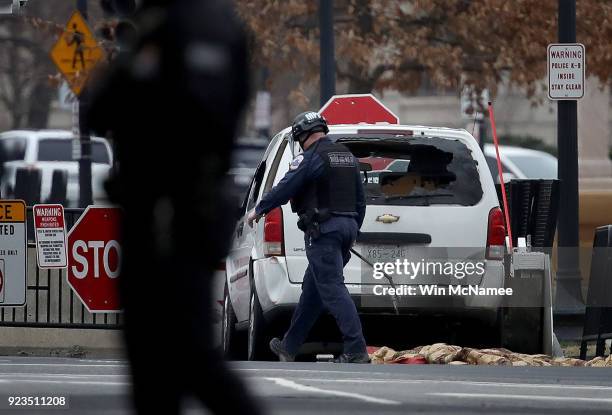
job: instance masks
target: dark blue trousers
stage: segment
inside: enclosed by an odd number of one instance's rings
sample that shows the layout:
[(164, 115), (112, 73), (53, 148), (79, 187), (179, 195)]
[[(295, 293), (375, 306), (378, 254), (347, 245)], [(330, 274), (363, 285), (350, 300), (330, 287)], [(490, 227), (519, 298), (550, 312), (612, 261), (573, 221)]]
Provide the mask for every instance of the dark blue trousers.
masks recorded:
[(354, 303), (344, 283), (343, 269), (350, 258), (350, 249), (356, 237), (358, 229), (355, 219), (344, 217), (335, 217), (325, 222), (322, 231), (327, 231), (315, 239), (305, 238), (306, 252), (309, 263), (303, 279), (301, 296), (297, 307), (293, 315), (290, 327), (284, 336), (283, 345), (289, 353), (295, 355), (320, 315), (325, 311), (329, 311), (334, 317), (343, 337), (345, 353), (366, 353), (366, 345), (362, 332), (362, 326)]

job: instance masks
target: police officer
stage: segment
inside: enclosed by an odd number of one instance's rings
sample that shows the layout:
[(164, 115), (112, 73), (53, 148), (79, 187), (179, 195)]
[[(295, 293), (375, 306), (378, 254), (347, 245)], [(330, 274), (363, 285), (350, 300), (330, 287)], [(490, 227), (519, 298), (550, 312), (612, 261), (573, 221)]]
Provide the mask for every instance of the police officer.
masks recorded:
[(283, 361), (293, 361), (298, 351), (318, 317), (325, 311), (329, 311), (334, 317), (343, 335), (344, 352), (334, 361), (340, 363), (368, 363), (369, 359), (357, 310), (344, 284), (343, 269), (350, 257), (349, 251), (357, 236), (365, 215), (365, 199), (362, 180), (355, 158), (345, 146), (331, 141), (326, 135), (329, 131), (325, 119), (316, 112), (305, 112), (297, 116), (293, 123), (291, 137), (293, 141), (297, 141), (303, 150), (291, 163), (288, 172), (275, 188), (265, 195), (248, 218), (250, 226), (268, 212), (291, 199), (292, 210), (299, 215), (298, 227), (304, 232), (306, 253), (309, 263), (303, 281), (300, 299), (292, 318), (290, 326), (283, 339), (274, 338), (270, 343), (271, 350)]
[[(96, 86), (89, 114), (91, 128), (101, 133), (111, 132), (115, 142), (118, 167), (108, 188), (110, 198), (122, 206), (125, 214), (122, 229), (122, 268), (120, 290), (125, 326), (124, 333), (132, 377), (133, 401), (137, 414), (183, 414), (186, 398), (196, 398), (215, 414), (262, 414), (261, 410), (234, 372), (230, 371), (214, 348), (211, 308), (213, 273), (229, 247), (234, 225), (231, 215), (226, 215), (235, 208), (224, 186), (224, 178), (229, 167), (236, 129), (242, 112), (248, 102), (249, 72), (246, 35), (232, 5), (229, 1), (175, 0), (143, 0), (141, 9), (133, 19), (137, 30), (136, 39), (123, 49)], [(169, 313), (150, 313), (159, 305), (160, 295)], [(157, 360), (154, 351), (163, 351), (168, 357)]]

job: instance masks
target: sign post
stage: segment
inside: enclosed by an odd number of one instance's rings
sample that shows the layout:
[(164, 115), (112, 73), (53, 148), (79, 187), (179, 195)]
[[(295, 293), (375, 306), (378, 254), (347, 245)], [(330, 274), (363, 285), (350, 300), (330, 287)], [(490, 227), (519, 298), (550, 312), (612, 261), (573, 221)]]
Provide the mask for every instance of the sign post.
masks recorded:
[(26, 264), (27, 258), (26, 203), (21, 200), (0, 200), (0, 306), (21, 306), (25, 305), (26, 299), (26, 289), (27, 283), (26, 276), (27, 268)]
[(481, 150), (484, 150), (484, 146), (487, 136), (487, 124), (485, 120), (488, 109), (486, 104), (490, 102), (490, 100), (488, 89), (483, 89), (479, 95), (470, 87), (466, 85), (463, 89), (461, 96), (461, 114), (462, 118), (469, 120), (473, 122), (472, 133), (479, 143)]
[(93, 313), (100, 312), (121, 312), (118, 295), (118, 280), (120, 272), (121, 252), (119, 229), (121, 216), (121, 208), (89, 206), (72, 228), (68, 235), (68, 259), (67, 282), (88, 310)]
[(62, 205), (56, 204), (40, 204), (33, 207), (33, 212), (37, 253), (37, 260), (39, 268), (56, 269), (67, 268), (67, 243), (64, 210)]
[(336, 70), (335, 51), (334, 28), (334, 0), (319, 0), (319, 18), (320, 40), (320, 102), (322, 106), (327, 101), (336, 93)]
[(584, 303), (581, 290), (581, 278), (579, 264), (579, 211), (578, 188), (578, 156), (577, 101), (584, 93), (584, 46), (576, 43), (576, 0), (558, 0), (558, 34), (559, 44), (549, 45), (549, 97), (557, 101), (558, 110), (557, 115), (558, 177), (560, 181), (560, 192), (558, 224), (558, 261), (555, 298), (555, 315), (577, 315), (584, 312)]
[(94, 37), (85, 20), (87, 14), (86, 1), (78, 1), (79, 11), (74, 12), (66, 25), (63, 33), (51, 50), (51, 58), (65, 78), (70, 88), (79, 99), (77, 106), (81, 115), (76, 115), (79, 121), (79, 129), (73, 126), (73, 130), (79, 130), (79, 136), (81, 143), (81, 148), (79, 156), (79, 186), (80, 190), (79, 201), (80, 206), (84, 207), (92, 203), (91, 164), (91, 143), (88, 126), (85, 124), (83, 115), (88, 102), (85, 84), (93, 69), (104, 57), (103, 50)]

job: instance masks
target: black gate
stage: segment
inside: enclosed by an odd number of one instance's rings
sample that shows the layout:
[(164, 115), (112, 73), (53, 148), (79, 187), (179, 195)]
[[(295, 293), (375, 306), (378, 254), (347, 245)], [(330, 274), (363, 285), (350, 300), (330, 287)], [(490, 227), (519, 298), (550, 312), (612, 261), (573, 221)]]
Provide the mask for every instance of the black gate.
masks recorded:
[[(0, 326), (27, 327), (62, 328), (99, 329), (121, 329), (123, 317), (121, 313), (90, 313), (67, 283), (65, 269), (57, 270), (39, 269), (37, 265), (32, 213), (32, 208), (28, 207), (27, 215), (28, 237), (27, 283), (26, 304), (22, 307), (0, 307)], [(66, 231), (69, 231), (84, 211), (80, 208), (65, 208)]]

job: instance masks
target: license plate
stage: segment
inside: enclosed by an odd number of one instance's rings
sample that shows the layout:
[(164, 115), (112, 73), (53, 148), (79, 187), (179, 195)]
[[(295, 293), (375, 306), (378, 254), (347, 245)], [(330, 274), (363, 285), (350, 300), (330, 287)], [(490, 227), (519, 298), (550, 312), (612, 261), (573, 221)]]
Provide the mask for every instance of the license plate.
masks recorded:
[(408, 253), (408, 249), (405, 247), (393, 245), (366, 245), (361, 248), (362, 255), (372, 263), (377, 262), (393, 262), (397, 259), (402, 259), (407, 257)]

